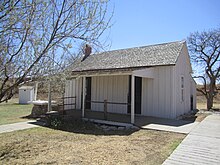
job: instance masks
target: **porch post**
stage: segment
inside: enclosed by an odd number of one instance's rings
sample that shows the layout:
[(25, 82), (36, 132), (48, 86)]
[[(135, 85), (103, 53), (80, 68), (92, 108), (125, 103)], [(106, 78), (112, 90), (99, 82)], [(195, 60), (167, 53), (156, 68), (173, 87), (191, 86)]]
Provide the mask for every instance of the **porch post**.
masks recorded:
[(82, 116), (84, 119), (85, 113), (85, 95), (86, 89), (85, 91), (86, 85), (86, 78), (87, 77), (83, 76), (83, 81), (82, 79), (83, 83), (83, 92), (82, 90), (83, 94), (82, 105)]
[(132, 75), (131, 80), (131, 122), (133, 125), (135, 121), (134, 110), (135, 106), (134, 108), (134, 104), (135, 100), (134, 102), (135, 97), (134, 99), (135, 89), (135, 79), (134, 75)]

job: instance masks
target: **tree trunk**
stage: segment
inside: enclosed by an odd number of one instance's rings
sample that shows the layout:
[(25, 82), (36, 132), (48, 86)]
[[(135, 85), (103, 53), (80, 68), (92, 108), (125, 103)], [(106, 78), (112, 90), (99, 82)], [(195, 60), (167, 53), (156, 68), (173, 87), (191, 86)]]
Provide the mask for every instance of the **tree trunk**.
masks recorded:
[(209, 90), (207, 100), (207, 110), (209, 110), (213, 108), (213, 104), (214, 94), (214, 84), (211, 80), (211, 82), (209, 86)]
[(51, 104), (51, 81), (49, 79), (48, 90), (48, 111), (49, 113), (52, 109)]
[(208, 98), (207, 99), (207, 109), (208, 111), (212, 109), (213, 105), (213, 96), (212, 96)]

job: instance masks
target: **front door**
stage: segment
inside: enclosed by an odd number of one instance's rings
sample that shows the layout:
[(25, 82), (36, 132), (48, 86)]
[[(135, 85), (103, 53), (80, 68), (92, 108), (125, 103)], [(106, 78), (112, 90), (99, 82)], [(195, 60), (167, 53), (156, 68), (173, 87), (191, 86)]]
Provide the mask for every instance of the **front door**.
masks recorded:
[(193, 111), (193, 95), (191, 95), (190, 100), (191, 111), (192, 109)]
[(140, 77), (135, 77), (135, 114), (141, 114), (141, 102), (142, 88), (142, 78)]
[[(142, 96), (141, 98), (142, 94), (142, 78), (140, 77), (136, 77), (135, 75), (135, 97), (134, 95), (135, 99), (135, 114), (141, 114), (141, 100)], [(129, 87), (128, 98), (128, 102), (127, 113), (131, 113), (131, 74), (129, 77)]]
[(85, 109), (91, 109), (91, 77), (86, 77), (86, 94), (85, 98), (86, 100)]

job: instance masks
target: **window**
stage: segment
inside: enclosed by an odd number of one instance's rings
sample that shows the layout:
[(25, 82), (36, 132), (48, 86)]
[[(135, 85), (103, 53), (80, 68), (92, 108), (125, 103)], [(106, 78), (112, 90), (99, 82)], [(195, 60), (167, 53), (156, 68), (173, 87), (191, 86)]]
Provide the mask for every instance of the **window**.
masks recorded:
[(184, 99), (184, 78), (185, 77), (181, 76), (181, 100), (183, 103)]
[(185, 77), (181, 76), (181, 88), (184, 88), (184, 78)]
[(184, 99), (184, 89), (181, 89), (181, 100), (183, 103)]

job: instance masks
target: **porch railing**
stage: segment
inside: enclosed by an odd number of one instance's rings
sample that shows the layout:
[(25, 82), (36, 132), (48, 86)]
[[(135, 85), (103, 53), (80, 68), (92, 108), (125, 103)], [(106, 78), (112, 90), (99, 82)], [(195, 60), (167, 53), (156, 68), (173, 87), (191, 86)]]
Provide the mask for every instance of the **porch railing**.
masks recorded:
[(106, 100), (102, 101), (92, 101), (86, 100), (87, 103), (94, 103), (103, 104), (104, 108), (104, 119), (107, 120), (107, 115), (108, 111), (107, 110), (108, 104), (124, 105), (132, 105), (129, 103), (115, 102), (111, 102)]
[[(70, 105), (72, 107), (73, 105), (74, 109), (76, 109), (76, 96), (71, 96), (73, 97), (65, 97), (61, 98), (63, 99), (63, 110), (72, 110), (73, 108), (69, 109), (65, 109), (65, 106)], [(71, 99), (70, 104), (68, 100), (66, 104), (66, 100), (70, 99)], [(72, 101), (73, 100), (75, 101)]]

